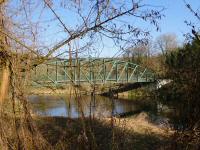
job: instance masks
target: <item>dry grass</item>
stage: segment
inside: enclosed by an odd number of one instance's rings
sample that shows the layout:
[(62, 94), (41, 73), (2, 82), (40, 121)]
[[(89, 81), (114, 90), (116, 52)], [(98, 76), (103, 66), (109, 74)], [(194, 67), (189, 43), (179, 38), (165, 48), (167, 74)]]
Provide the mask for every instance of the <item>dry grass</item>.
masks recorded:
[[(35, 121), (40, 131), (47, 141), (53, 145), (54, 149), (104, 149), (117, 149), (121, 150), (140, 149), (146, 149), (150, 150), (161, 149), (167, 149), (172, 131), (166, 131), (168, 129), (160, 128), (154, 124), (149, 122), (144, 118), (140, 115), (136, 117), (124, 118), (112, 118), (113, 120), (111, 122), (111, 118), (97, 119), (97, 118), (90, 120), (90, 118), (85, 118), (86, 130), (85, 134), (81, 123), (81, 119), (74, 119), (59, 117), (38, 117), (40, 118), (35, 117)], [(94, 140), (91, 140), (92, 136), (90, 131), (92, 131), (95, 140), (96, 146), (94, 146)]]
[[(146, 113), (143, 112), (137, 115), (131, 116), (127, 118), (124, 118), (116, 119), (116, 126), (118, 126), (120, 128), (124, 128), (124, 127), (128, 130), (134, 131), (135, 132), (139, 134), (153, 134), (157, 135), (161, 137), (169, 138), (172, 134), (173, 132), (170, 128), (166, 127), (160, 127), (154, 123), (153, 123), (149, 117)], [(106, 119), (107, 120), (109, 124), (110, 119)], [(125, 127), (124, 124), (121, 122), (125, 122)]]

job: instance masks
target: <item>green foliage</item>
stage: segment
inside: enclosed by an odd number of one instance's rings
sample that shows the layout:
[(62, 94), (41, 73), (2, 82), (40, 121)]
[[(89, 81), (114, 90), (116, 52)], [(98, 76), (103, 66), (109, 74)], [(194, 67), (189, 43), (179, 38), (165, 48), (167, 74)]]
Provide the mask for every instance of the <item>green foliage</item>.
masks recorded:
[(167, 66), (168, 64), (169, 69), (173, 69), (176, 71), (174, 72), (181, 71), (181, 70), (185, 72), (186, 71), (188, 72), (190, 70), (192, 71), (199, 68), (200, 66), (200, 42), (197, 40), (195, 40), (190, 43), (186, 44), (183, 48), (180, 48), (176, 51), (171, 52), (167, 57), (166, 62)]
[(196, 124), (200, 119), (199, 112), (200, 114), (200, 95), (199, 91), (200, 87), (200, 43), (198, 40), (194, 39), (191, 43), (186, 44), (183, 48), (179, 48), (177, 51), (171, 52), (171, 53), (167, 55), (166, 60), (167, 69), (168, 69), (167, 73), (168, 77), (172, 79), (173, 81), (172, 85), (167, 89), (169, 90), (170, 89), (167, 94), (168, 98), (173, 102), (175, 109), (177, 109), (178, 113), (178, 119), (179, 125), (181, 124), (181, 129), (180, 126), (176, 127), (182, 130), (188, 129), (192, 129), (198, 124)]

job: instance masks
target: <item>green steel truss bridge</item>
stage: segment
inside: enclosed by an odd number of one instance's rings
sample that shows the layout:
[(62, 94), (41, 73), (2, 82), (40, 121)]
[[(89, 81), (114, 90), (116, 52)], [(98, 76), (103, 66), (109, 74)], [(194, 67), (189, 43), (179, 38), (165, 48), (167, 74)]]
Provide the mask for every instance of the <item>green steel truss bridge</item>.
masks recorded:
[(150, 70), (139, 65), (131, 62), (125, 61), (120, 58), (114, 58), (116, 59), (108, 58), (80, 58), (76, 59), (63, 59), (51, 60), (43, 64), (41, 64), (34, 68), (32, 72), (32, 85), (52, 86), (65, 85), (68, 83), (72, 83), (76, 85), (80, 85), (84, 83), (88, 83), (93, 85), (104, 84), (113, 84), (117, 83), (121, 84), (130, 83), (145, 83), (154, 82), (155, 78), (154, 73)]

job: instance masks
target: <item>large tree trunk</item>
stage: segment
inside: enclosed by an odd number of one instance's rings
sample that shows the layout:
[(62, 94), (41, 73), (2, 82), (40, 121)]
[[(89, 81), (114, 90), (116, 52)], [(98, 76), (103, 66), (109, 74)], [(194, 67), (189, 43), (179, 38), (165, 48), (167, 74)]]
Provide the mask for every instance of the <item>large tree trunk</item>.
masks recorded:
[(10, 74), (8, 65), (7, 63), (4, 67), (3, 65), (2, 74), (1, 82), (0, 95), (0, 102), (2, 103), (6, 98), (8, 94), (9, 80), (9, 76)]
[[(9, 79), (9, 62), (8, 58), (9, 59), (7, 54), (8, 48), (8, 43), (7, 38), (6, 36), (1, 34), (0, 37), (0, 55), (1, 53), (0, 60), (3, 70), (2, 68), (2, 78), (0, 80), (1, 80), (0, 95), (0, 102), (2, 103), (6, 98), (8, 93)], [(4, 31), (5, 30), (4, 15), (3, 16), (4, 9), (3, 9), (5, 1), (2, 1), (0, 0), (0, 30)]]

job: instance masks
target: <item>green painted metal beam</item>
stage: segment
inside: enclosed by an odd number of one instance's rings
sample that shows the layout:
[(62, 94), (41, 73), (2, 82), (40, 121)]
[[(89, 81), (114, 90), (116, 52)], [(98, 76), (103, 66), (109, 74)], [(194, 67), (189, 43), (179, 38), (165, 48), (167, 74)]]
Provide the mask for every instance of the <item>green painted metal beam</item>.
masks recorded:
[[(143, 67), (138, 64), (133, 63), (131, 62), (125, 61), (119, 58), (114, 59), (112, 58), (77, 58), (79, 59), (74, 59), (70, 60), (66, 59), (51, 60), (47, 62), (44, 64), (38, 65), (33, 71), (32, 78), (33, 80), (42, 83), (47, 83), (52, 82), (52, 84), (63, 84), (70, 83), (72, 82), (76, 84), (80, 84), (86, 82), (92, 84), (103, 84), (107, 82), (112, 83), (121, 83), (146, 82), (151, 82), (155, 80), (155, 76), (153, 72), (147, 68)], [(45, 64), (46, 66), (46, 72), (43, 72), (42, 66), (43, 68)]]

